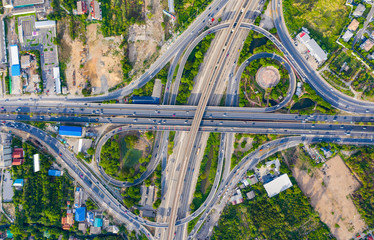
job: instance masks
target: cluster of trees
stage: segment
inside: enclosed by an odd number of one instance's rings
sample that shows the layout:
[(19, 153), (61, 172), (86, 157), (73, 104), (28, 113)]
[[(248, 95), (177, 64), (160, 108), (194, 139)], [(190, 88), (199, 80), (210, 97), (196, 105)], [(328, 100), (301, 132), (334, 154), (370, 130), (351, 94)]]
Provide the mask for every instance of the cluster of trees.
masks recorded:
[[(197, 182), (196, 189), (194, 194), (194, 198), (192, 203), (190, 206), (191, 210), (194, 211), (198, 209), (207, 197), (213, 184), (216, 172), (219, 149), (220, 143), (220, 133), (215, 133), (211, 132), (209, 136), (202, 161), (200, 167), (199, 176)], [(205, 187), (202, 186), (202, 181), (208, 181), (204, 183)]]
[[(161, 164), (159, 164), (156, 169), (154, 173), (153, 174), (152, 179), (153, 183), (157, 189), (157, 193), (155, 202), (153, 204), (153, 208), (156, 209), (160, 206), (161, 202), (161, 182), (162, 168)], [(146, 183), (147, 185), (147, 182)]]
[[(261, 98), (261, 100), (265, 100), (266, 97), (276, 102), (280, 102), (279, 97), (283, 98), (287, 93), (289, 85), (289, 77), (288, 72), (284, 66), (279, 64), (276, 60), (269, 58), (263, 58), (256, 60), (252, 61), (246, 68), (242, 75), (242, 78), (246, 79), (245, 84), (246, 84), (246, 88), (241, 87), (239, 94), (239, 106), (243, 107), (245, 106), (249, 106), (250, 104), (247, 98), (248, 97), (253, 100), (257, 98)], [(268, 66), (272, 66), (278, 70), (281, 78), (279, 83), (274, 87), (270, 89), (267, 89), (267, 92), (263, 91), (263, 89), (259, 86), (258, 86), (256, 81), (255, 76), (259, 68)], [(244, 85), (243, 81), (240, 82), (241, 86)], [(243, 90), (246, 89), (246, 92)], [(258, 103), (261, 104), (262, 102)]]
[(239, 163), (242, 158), (257, 149), (262, 144), (268, 141), (273, 140), (277, 138), (277, 135), (269, 134), (270, 135), (260, 134), (247, 134), (239, 133), (235, 135), (235, 139), (234, 146), (238, 146), (239, 142), (242, 137), (251, 137), (252, 139), (252, 147), (245, 152), (239, 151), (234, 151), (231, 157), (231, 169), (232, 169)]
[(373, 199), (374, 193), (374, 167), (373, 163), (374, 155), (374, 147), (367, 147), (359, 148), (355, 147), (355, 150), (359, 150), (348, 158), (345, 161), (350, 168), (358, 175), (363, 186), (355, 192), (353, 193), (352, 198), (360, 214), (370, 228), (374, 228), (374, 203)]
[(174, 3), (175, 11), (177, 14), (177, 20), (178, 26), (177, 24), (178, 31), (182, 31), (185, 27), (186, 29), (192, 21), (196, 19), (194, 18), (206, 9), (205, 8), (213, 1), (211, 0), (175, 0)]
[(133, 91), (133, 95), (144, 96), (151, 96), (153, 91), (155, 80), (156, 79), (160, 79), (162, 84), (165, 85), (166, 85), (167, 81), (168, 72), (170, 64), (169, 62), (165, 67), (161, 69), (157, 75), (150, 81), (142, 87)]
[(191, 53), (187, 61), (182, 75), (177, 98), (177, 104), (186, 104), (191, 93), (194, 83), (194, 79), (198, 73), (200, 65), (203, 61), (204, 55), (210, 47), (211, 42), (215, 35), (211, 34), (205, 37), (195, 48)]
[(144, 18), (143, 14), (144, 10), (144, 1), (131, 1), (119, 0), (114, 3), (109, 0), (100, 0), (101, 4), (102, 16), (102, 24), (101, 29), (104, 36), (122, 35), (127, 31), (129, 26), (136, 23), (139, 24), (144, 24)]
[(116, 140), (118, 139), (118, 135), (115, 135), (115, 136), (108, 140), (102, 147), (101, 151), (100, 164), (103, 168), (106, 173), (113, 176), (117, 174), (120, 164), (120, 146), (118, 142)]
[(128, 187), (122, 194), (122, 195), (124, 198), (123, 200), (126, 207), (129, 208), (133, 207), (136, 204), (140, 201), (141, 197), (140, 190), (139, 186), (131, 186), (133, 187)]
[(372, 96), (374, 93), (374, 77), (365, 69), (361, 69), (361, 70), (356, 77), (351, 86), (356, 90), (354, 91), (363, 92), (367, 96)]
[(169, 136), (168, 151), (168, 155), (171, 155), (173, 153), (174, 141), (175, 135), (175, 131), (171, 131), (169, 132)]
[[(320, 220), (317, 212), (315, 212), (310, 204), (308, 199), (301, 191), (293, 177), (289, 177), (294, 185), (285, 191), (271, 198), (268, 197), (262, 183), (258, 183), (249, 188), (243, 189), (243, 196), (247, 192), (254, 190), (256, 195), (255, 199), (251, 200), (244, 199), (244, 202), (238, 205), (230, 205), (226, 207), (221, 216), (218, 226), (214, 228), (214, 233), (212, 239), (254, 239), (252, 238), (266, 239), (334, 239), (330, 235), (328, 227), (323, 224)], [(286, 173), (290, 176), (290, 172), (284, 164), (281, 164), (281, 174)]]
[[(321, 97), (306, 83), (303, 84), (304, 91), (305, 93), (299, 98), (295, 95), (294, 94), (293, 100), (295, 104), (292, 106), (290, 112), (293, 113), (305, 114), (306, 115), (311, 114), (317, 111), (324, 114), (328, 114), (332, 115), (336, 114), (336, 109), (334, 108)], [(297, 109), (293, 108), (300, 99), (309, 99), (315, 103), (315, 105), (311, 107), (304, 109), (297, 110)]]
[[(61, 233), (66, 240), (69, 234), (61, 229), (61, 218), (63, 214), (62, 210), (65, 206), (67, 200), (73, 201), (74, 186), (70, 180), (65, 176), (59, 177), (54, 177), (48, 176), (48, 171), (51, 167), (52, 161), (54, 160), (51, 156), (40, 153), (29, 143), (27, 142), (22, 144), (25, 154), (25, 161), (23, 165), (19, 166), (12, 166), (13, 179), (25, 179), (24, 185), (21, 191), (16, 191), (13, 199), (16, 209), (16, 216), (14, 224), (10, 227), (15, 239), (25, 239), (29, 236), (34, 236), (40, 239), (45, 230), (57, 238)], [(40, 154), (40, 171), (35, 173), (33, 169), (33, 154)], [(16, 140), (13, 144), (19, 146), (20, 141)]]

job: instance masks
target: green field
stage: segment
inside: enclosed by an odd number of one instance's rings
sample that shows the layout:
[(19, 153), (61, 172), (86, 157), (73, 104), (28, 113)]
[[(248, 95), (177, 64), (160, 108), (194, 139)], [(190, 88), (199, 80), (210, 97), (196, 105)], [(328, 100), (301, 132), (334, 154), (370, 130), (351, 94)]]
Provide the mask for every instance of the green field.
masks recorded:
[(139, 160), (140, 159), (142, 155), (142, 151), (141, 151), (137, 149), (132, 149), (134, 148), (129, 149), (126, 147), (126, 143), (123, 138), (121, 142), (121, 149), (124, 154), (122, 159), (123, 163), (123, 167), (127, 168), (131, 168), (138, 164)]
[(337, 0), (333, 1), (329, 0), (283, 0), (283, 10), (284, 16), (289, 33), (293, 36), (300, 31), (301, 27), (307, 27), (316, 41), (321, 44), (321, 47), (325, 50), (331, 51), (339, 46), (335, 42), (340, 34), (345, 25), (349, 23), (348, 15), (350, 10), (345, 4), (346, 0)]

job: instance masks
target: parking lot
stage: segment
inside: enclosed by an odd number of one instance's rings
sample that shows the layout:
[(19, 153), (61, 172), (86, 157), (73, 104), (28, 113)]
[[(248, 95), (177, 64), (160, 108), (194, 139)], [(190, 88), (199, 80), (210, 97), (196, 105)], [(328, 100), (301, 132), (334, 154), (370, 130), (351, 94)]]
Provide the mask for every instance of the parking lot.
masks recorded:
[(59, 67), (57, 46), (53, 42), (56, 35), (56, 29), (55, 24), (51, 21), (36, 21), (35, 16), (31, 15), (29, 16), (22, 16), (18, 18), (18, 23), (19, 31), (21, 31), (19, 35), (20, 37), (21, 49), (27, 51), (32, 50), (36, 50), (40, 52), (40, 62), (42, 71), (42, 75), (41, 77), (43, 81), (44, 93), (51, 94), (56, 94), (56, 75), (59, 79), (59, 74), (54, 74), (54, 69)]

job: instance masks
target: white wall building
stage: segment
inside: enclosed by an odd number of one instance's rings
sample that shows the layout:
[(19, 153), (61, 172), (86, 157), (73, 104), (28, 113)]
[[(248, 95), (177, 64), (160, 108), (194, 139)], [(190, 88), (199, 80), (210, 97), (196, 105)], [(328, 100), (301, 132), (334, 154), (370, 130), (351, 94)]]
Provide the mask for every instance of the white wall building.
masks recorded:
[(317, 61), (320, 64), (327, 60), (327, 54), (317, 43), (314, 39), (310, 38), (309, 34), (304, 30), (305, 31), (303, 31), (297, 35), (297, 39), (306, 46), (310, 53)]
[(287, 174), (284, 174), (276, 178), (268, 183), (264, 184), (264, 187), (269, 197), (270, 198), (291, 187), (292, 187), (292, 184)]

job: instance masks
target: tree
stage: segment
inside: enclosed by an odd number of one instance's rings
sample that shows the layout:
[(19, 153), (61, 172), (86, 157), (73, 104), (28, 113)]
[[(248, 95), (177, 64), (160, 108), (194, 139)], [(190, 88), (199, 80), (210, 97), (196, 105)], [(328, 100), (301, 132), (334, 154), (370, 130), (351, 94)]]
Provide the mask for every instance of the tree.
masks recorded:
[(91, 147), (87, 149), (87, 154), (92, 155), (90, 156), (94, 155), (95, 151), (93, 147)]

